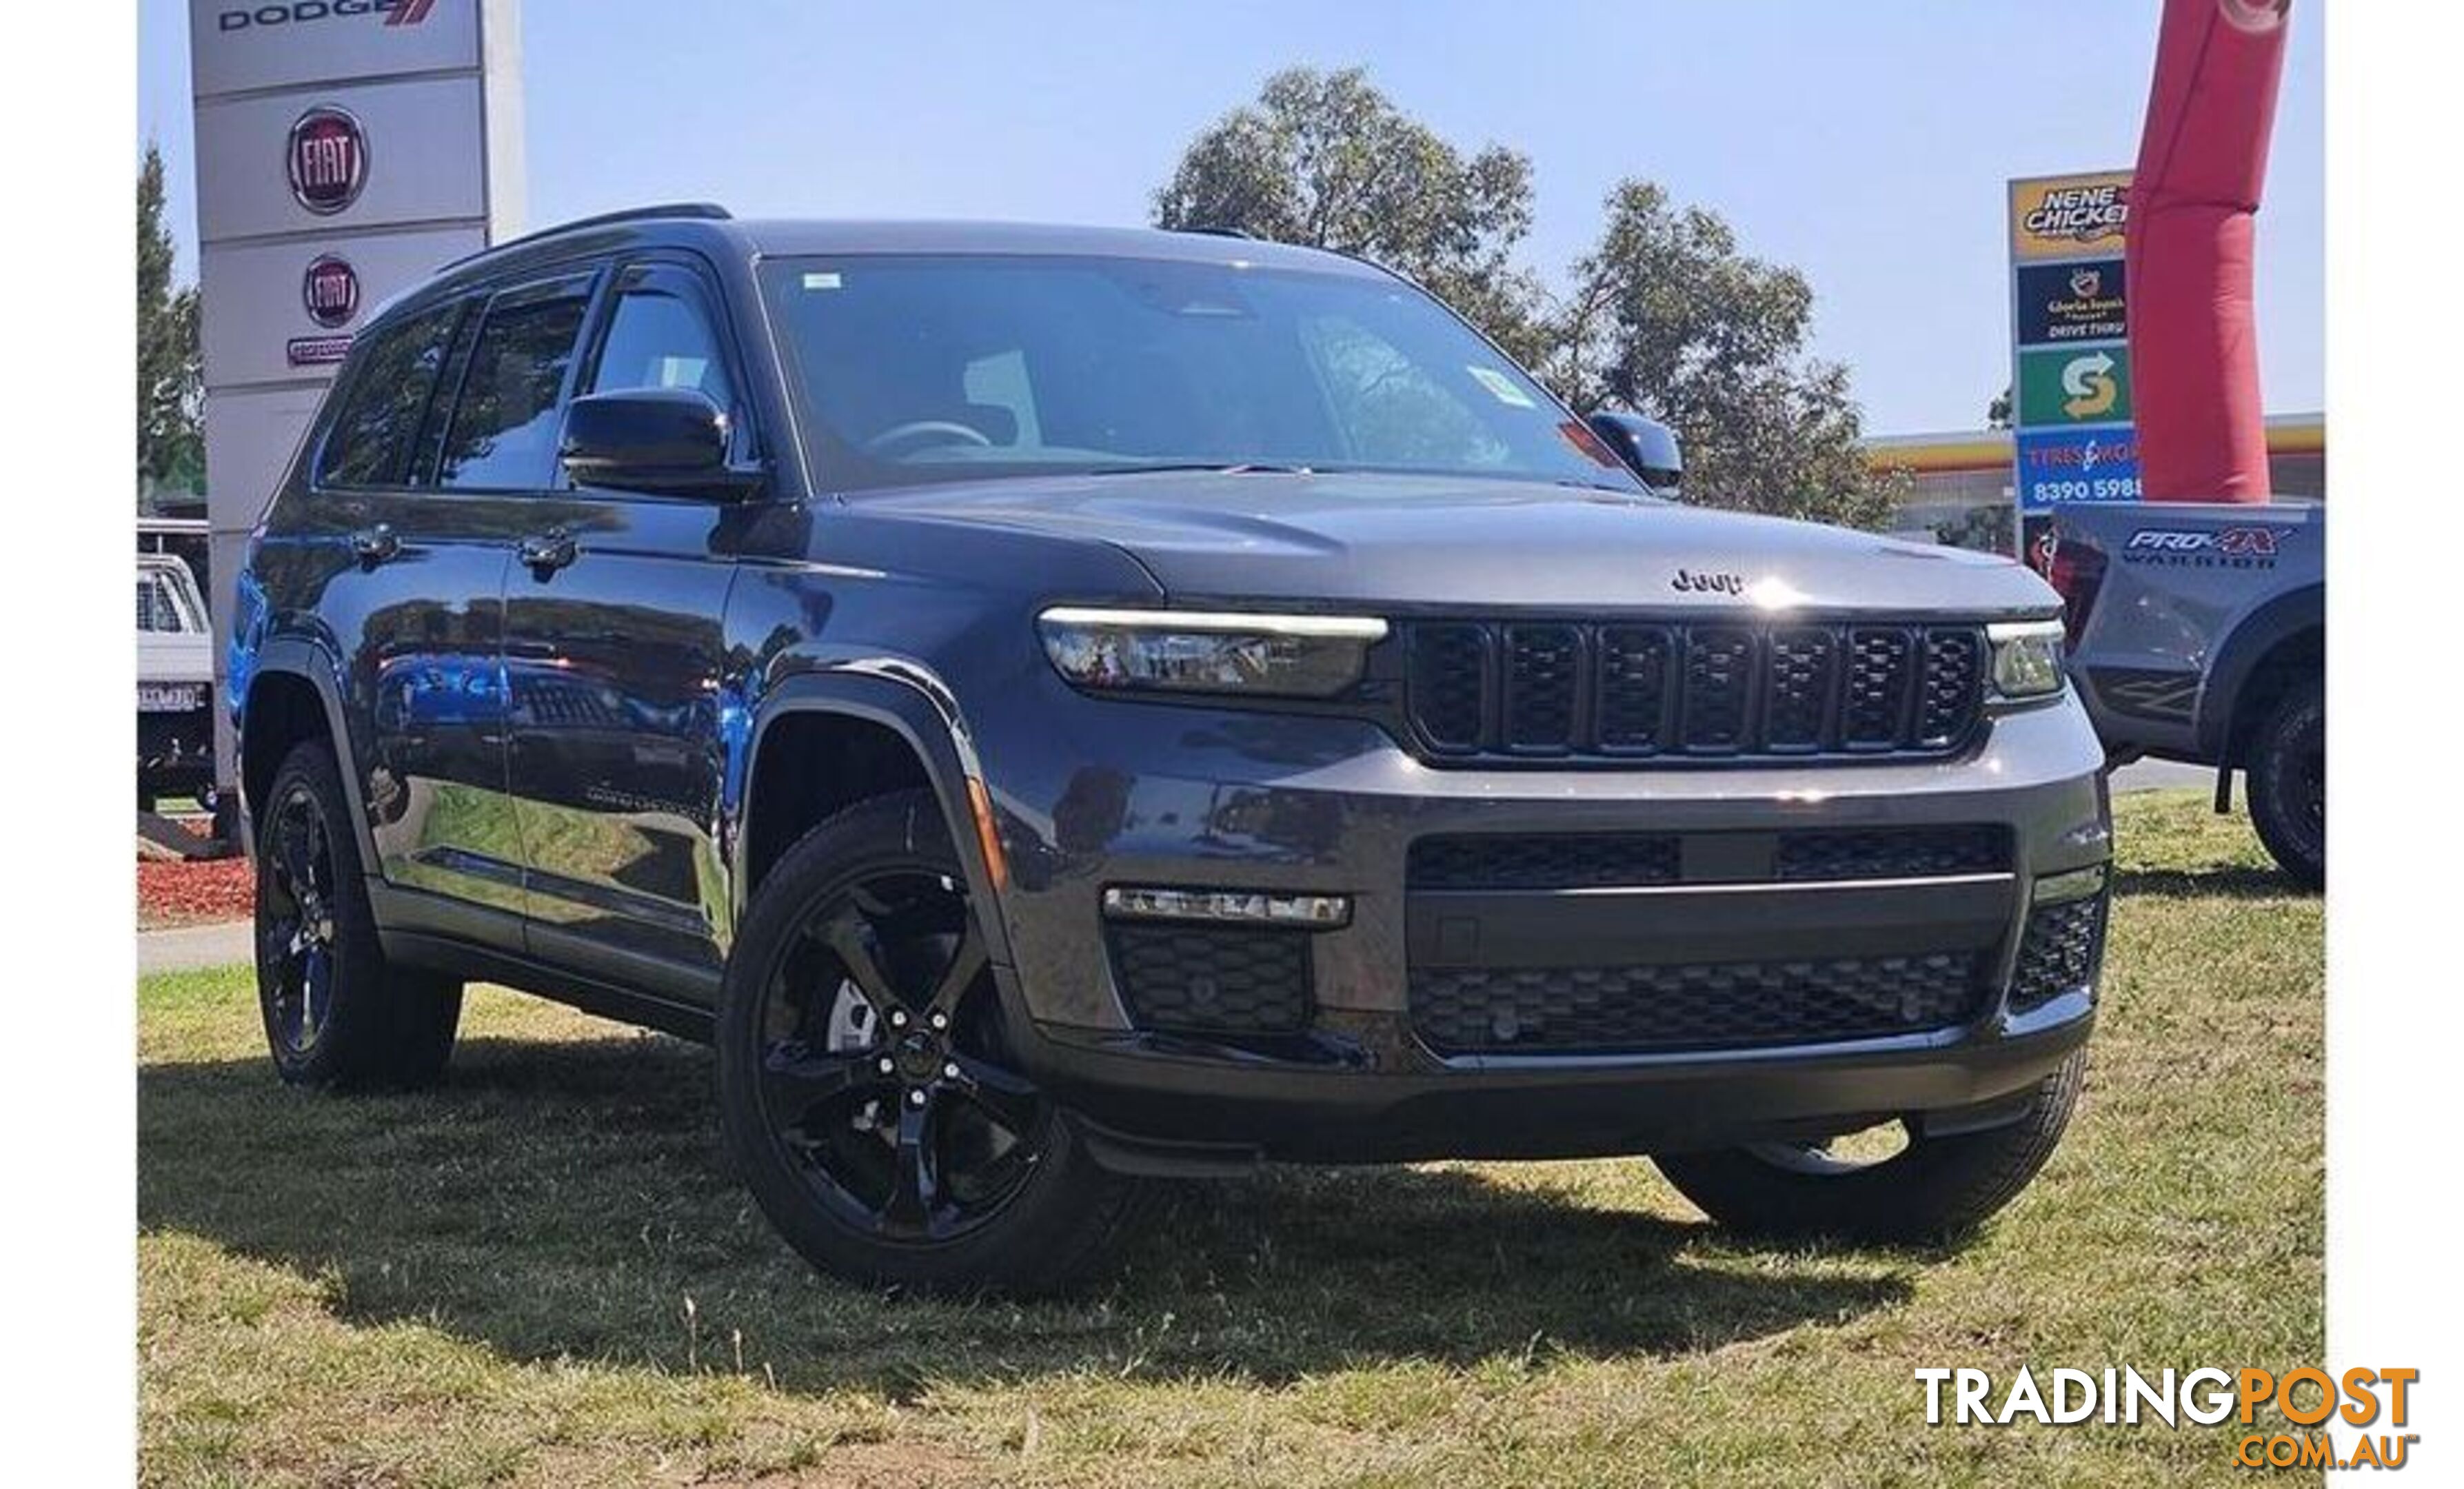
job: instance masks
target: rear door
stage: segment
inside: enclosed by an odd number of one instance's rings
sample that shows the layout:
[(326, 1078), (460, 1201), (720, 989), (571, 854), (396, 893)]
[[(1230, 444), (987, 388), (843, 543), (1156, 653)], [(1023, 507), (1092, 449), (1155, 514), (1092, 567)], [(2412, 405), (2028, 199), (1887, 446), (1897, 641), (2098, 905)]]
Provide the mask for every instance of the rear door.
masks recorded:
[[(513, 701), (510, 776), (525, 844), (532, 954), (581, 973), (706, 996), (723, 960), (728, 904), (716, 832), (722, 759), (718, 727), (726, 606), (737, 539), (754, 509), (693, 498), (573, 486), (561, 479), (535, 502), (527, 523), (537, 565), (517, 560), (508, 578), (507, 651)], [(739, 449), (750, 454), (741, 379), (715, 287), (692, 260), (642, 259), (621, 267), (602, 299), (576, 394), (644, 387), (696, 387), (735, 414)]]
[[(405, 900), (406, 924), (417, 928), (421, 904), (438, 907), (438, 927), (485, 939), (518, 941), (519, 855), (504, 788), (501, 591), (521, 508), (499, 497), (429, 486), (429, 445), (451, 406), (454, 382), (485, 305), (467, 296), (385, 326), (374, 335), (316, 452), (306, 531), (281, 535), (261, 552), (259, 565), (311, 565), (324, 576), (315, 609), (342, 661), (345, 721), (353, 736), (347, 766), (356, 771), (377, 850), (374, 867), (392, 887), (425, 893)], [(492, 935), (485, 920), (451, 913), (452, 903), (506, 912)]]

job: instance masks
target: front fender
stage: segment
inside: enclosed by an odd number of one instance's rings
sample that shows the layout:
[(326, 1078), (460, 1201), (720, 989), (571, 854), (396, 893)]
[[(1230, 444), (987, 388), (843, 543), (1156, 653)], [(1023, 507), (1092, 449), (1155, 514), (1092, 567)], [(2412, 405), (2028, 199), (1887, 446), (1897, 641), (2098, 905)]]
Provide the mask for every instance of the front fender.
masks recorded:
[(906, 658), (885, 657), (827, 664), (782, 678), (752, 708), (749, 728), (739, 728), (729, 744), (728, 778), (731, 874), (738, 920), (746, 910), (749, 835), (741, 829), (759, 806), (751, 769), (767, 731), (783, 718), (815, 712), (838, 714), (888, 728), (902, 737), (918, 757), (942, 810), (973, 898), (994, 910), (983, 918), (989, 955), (1000, 966), (1012, 964), (1001, 904), (1007, 877), (978, 831), (979, 811), (992, 812), (973, 741), (951, 690), (931, 668)]
[[(269, 677), (294, 677), (310, 685), (320, 702), (348, 803), (363, 872), (370, 878), (382, 875), (343, 702), (341, 665), (330, 649), (301, 637), (279, 637), (250, 646), (245, 671), (241, 667), (241, 646), (233, 641), (231, 707), (241, 759), (246, 759), (249, 703)], [(243, 842), (254, 842), (251, 819), (256, 804), (242, 792)]]

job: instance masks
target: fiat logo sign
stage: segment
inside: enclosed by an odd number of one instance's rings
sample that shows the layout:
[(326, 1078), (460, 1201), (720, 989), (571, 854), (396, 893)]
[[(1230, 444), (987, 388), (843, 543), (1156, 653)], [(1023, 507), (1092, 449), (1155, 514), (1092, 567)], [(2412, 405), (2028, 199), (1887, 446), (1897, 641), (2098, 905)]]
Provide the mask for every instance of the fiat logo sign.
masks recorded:
[(309, 318), (319, 326), (336, 329), (354, 318), (360, 302), (360, 281), (353, 265), (339, 255), (328, 254), (318, 257), (305, 268), (302, 285), (302, 301)]
[(290, 128), (287, 150), (289, 186), (295, 198), (302, 208), (320, 216), (342, 212), (357, 200), (367, 180), (368, 157), (364, 133), (359, 121), (348, 112), (333, 106), (319, 106), (303, 113)]

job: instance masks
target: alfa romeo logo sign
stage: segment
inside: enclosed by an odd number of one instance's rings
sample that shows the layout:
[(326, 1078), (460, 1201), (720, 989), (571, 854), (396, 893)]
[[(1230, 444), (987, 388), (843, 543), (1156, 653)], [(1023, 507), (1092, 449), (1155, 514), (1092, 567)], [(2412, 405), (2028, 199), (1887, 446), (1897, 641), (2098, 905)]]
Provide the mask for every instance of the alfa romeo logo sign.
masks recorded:
[(314, 214), (332, 215), (347, 209), (359, 197), (367, 180), (368, 153), (363, 130), (354, 116), (335, 106), (318, 106), (303, 113), (290, 128), (287, 144), (287, 166), (290, 188), (298, 205)]
[(302, 299), (305, 312), (317, 325), (331, 329), (346, 324), (356, 314), (360, 300), (359, 276), (349, 261), (338, 255), (326, 254), (314, 259), (305, 269), (302, 285)]

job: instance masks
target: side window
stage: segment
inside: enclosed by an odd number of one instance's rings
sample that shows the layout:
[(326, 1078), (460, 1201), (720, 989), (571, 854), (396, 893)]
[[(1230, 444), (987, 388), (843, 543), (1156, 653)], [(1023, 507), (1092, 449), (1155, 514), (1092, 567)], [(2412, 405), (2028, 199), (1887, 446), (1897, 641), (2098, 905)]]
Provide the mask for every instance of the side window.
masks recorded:
[(439, 459), (435, 483), (442, 487), (491, 490), (535, 490), (550, 485), (561, 410), (561, 395), (588, 301), (586, 278), (501, 293), (491, 301), (463, 373), (451, 421)]
[(464, 306), (458, 302), (380, 330), (363, 356), (321, 449), (317, 475), (318, 486), (345, 488), (396, 485), (406, 480), (405, 466)]
[[(1353, 458), (1370, 464), (1473, 468), (1502, 464), (1510, 454), (1506, 445), (1487, 430), (1480, 417), (1410, 358), (1370, 329), (1343, 317), (1325, 317), (1303, 323), (1335, 428)], [(1532, 402), (1517, 390), (1512, 395), (1527, 408)]]
[(653, 272), (629, 277), (616, 299), (588, 389), (593, 392), (647, 388), (694, 388), (706, 394), (723, 410), (734, 407), (735, 398), (721, 343), (698, 296), (681, 272)]

